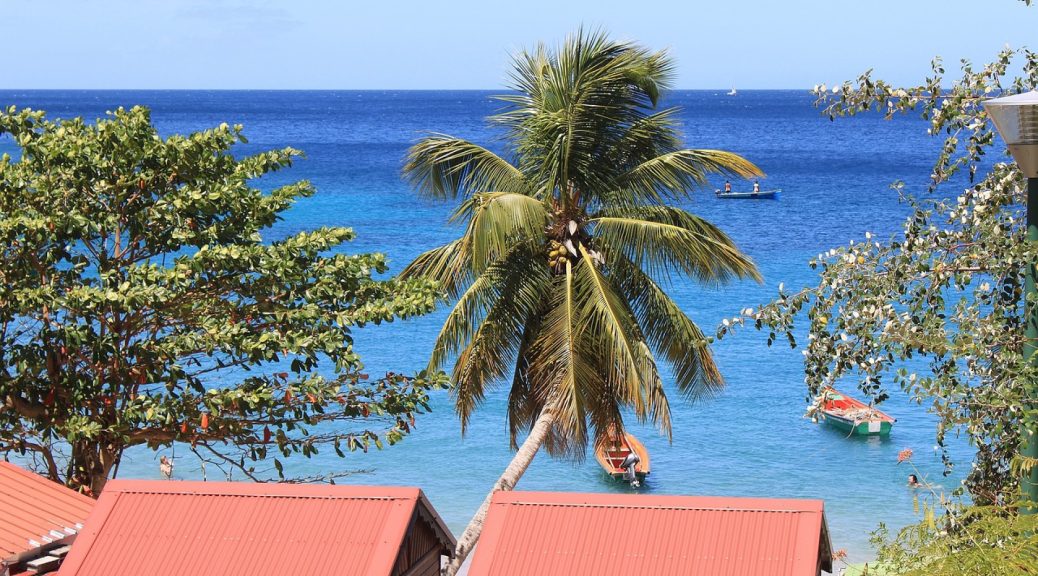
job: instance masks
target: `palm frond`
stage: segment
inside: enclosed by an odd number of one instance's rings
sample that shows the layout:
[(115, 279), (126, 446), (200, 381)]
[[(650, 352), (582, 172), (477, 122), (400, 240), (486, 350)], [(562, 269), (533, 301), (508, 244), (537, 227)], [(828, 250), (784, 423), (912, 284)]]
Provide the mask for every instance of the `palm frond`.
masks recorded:
[(417, 277), (432, 279), (439, 283), (441, 290), (452, 300), (458, 298), (463, 288), (473, 280), (470, 263), (471, 255), (465, 248), (464, 237), (425, 252), (417, 257), (401, 271), (399, 276), (404, 279)]
[(644, 161), (617, 178), (612, 190), (608, 193), (606, 204), (619, 205), (648, 201), (657, 203), (666, 198), (677, 199), (687, 197), (691, 191), (708, 183), (708, 175), (718, 174), (734, 178), (763, 177), (764, 173), (755, 165), (738, 154), (716, 150), (700, 150), (686, 149), (665, 153)]
[[(505, 256), (482, 272), (462, 293), (445, 320), (436, 339), (428, 367), (431, 372), (441, 369), (445, 362), (462, 348), (468, 346), (476, 333), (487, 320), (493, 317), (491, 311), (496, 308), (498, 317), (510, 311), (516, 312), (520, 318), (510, 320), (519, 321), (526, 318), (530, 310), (536, 307), (549, 280), (549, 272), (543, 259), (530, 244), (516, 244)], [(521, 332), (520, 326), (515, 332)]]
[(495, 297), (500, 291), (504, 279), (497, 269), (492, 267), (476, 278), (461, 294), (445, 320), (436, 339), (427, 368), (431, 372), (440, 371), (448, 359), (452, 357), (471, 340), (490, 307), (494, 305)]
[(465, 232), (461, 238), (423, 253), (413, 260), (399, 275), (404, 278), (419, 277), (432, 279), (440, 283), (441, 288), (450, 299), (457, 299), (477, 275), (481, 274), (515, 245), (542, 237), (548, 220), (547, 212), (542, 204), (529, 196), (511, 193), (494, 192), (474, 195), (466, 199), (452, 216), (452, 220), (468, 220)]
[(537, 340), (545, 310), (541, 310), (529, 317), (525, 324), (523, 333), (517, 352), (512, 384), (508, 397), (508, 419), (510, 446), (515, 451), (519, 446), (519, 435), (532, 429), (546, 402), (546, 398), (535, 394), (535, 387), (530, 368), (538, 362), (534, 357), (533, 343)]
[(645, 335), (645, 340), (662, 360), (670, 364), (678, 389), (690, 400), (712, 395), (724, 388), (724, 380), (712, 357), (706, 335), (654, 281), (633, 263), (624, 258), (616, 258), (610, 265), (612, 272), (611, 276), (619, 292), (630, 304)]
[(641, 93), (648, 99), (648, 107), (656, 107), (663, 92), (669, 89), (673, 81), (675, 66), (665, 49), (654, 53), (643, 52), (633, 57), (633, 61), (629, 67), (627, 75), (628, 81), (639, 88)]
[(585, 319), (582, 332), (583, 350), (594, 354), (598, 359), (597, 364), (610, 391), (610, 401), (632, 408), (638, 420), (650, 419), (669, 435), (669, 407), (663, 394), (661, 399), (662, 385), (653, 356), (644, 342), (644, 336), (628, 303), (615, 289), (609, 278), (600, 271), (588, 250), (581, 245), (578, 280), (587, 286), (582, 289), (581, 317)]
[(518, 168), (488, 149), (465, 140), (444, 135), (432, 135), (421, 140), (409, 149), (403, 172), (409, 183), (422, 195), (438, 199), (448, 199), (493, 190), (501, 190), (520, 193), (532, 193), (530, 184)]
[(452, 220), (469, 220), (462, 242), (469, 254), (468, 261), (474, 273), (478, 274), (517, 243), (543, 239), (549, 216), (545, 206), (535, 198), (522, 194), (503, 192), (478, 193), (465, 200), (454, 214)]
[(673, 439), (669, 403), (663, 383), (658, 371), (656, 360), (643, 337), (637, 341), (639, 362), (641, 363), (640, 370), (644, 375), (643, 382), (649, 408), (649, 418), (656, 424), (658, 429), (667, 434), (669, 440)]
[(680, 120), (677, 116), (679, 108), (668, 108), (644, 116), (630, 123), (611, 148), (607, 151), (610, 163), (616, 166), (619, 174), (624, 174), (645, 162), (664, 154), (680, 150), (682, 144), (679, 134)]
[(456, 409), (461, 419), (464, 432), (471, 413), (482, 401), (487, 390), (504, 377), (515, 358), (528, 322), (541, 309), (551, 284), (551, 278), (543, 259), (530, 245), (520, 245), (507, 256), (487, 269), (473, 284), (474, 289), (465, 292), (446, 320), (437, 339), (429, 367), (435, 369), (460, 348), (452, 375)]
[(624, 135), (630, 125), (641, 120), (654, 108), (660, 92), (668, 85), (672, 69), (671, 60), (662, 52), (653, 53), (635, 45), (610, 41), (603, 32), (581, 32), (567, 39), (564, 45), (553, 51), (540, 47), (533, 53), (522, 53), (516, 59), (514, 83), (517, 93), (501, 97), (509, 106), (508, 110), (493, 117), (494, 121), (507, 127), (518, 154), (520, 166), (525, 173), (537, 173), (537, 181), (546, 183), (545, 189), (554, 192), (565, 205), (579, 201), (579, 194), (601, 189), (618, 175), (620, 167), (612, 164), (609, 152)]
[[(593, 404), (587, 411), (590, 422), (595, 431), (595, 447), (614, 441), (617, 435), (622, 435), (625, 428), (620, 404), (615, 401), (616, 392), (609, 390), (607, 394), (601, 394), (591, 399)], [(669, 403), (663, 383), (656, 372), (653, 358), (644, 341), (640, 341), (636, 344), (642, 349), (640, 356), (643, 360), (653, 362), (651, 372), (655, 377), (648, 381), (647, 390), (650, 396), (650, 403), (658, 408), (652, 417), (659, 429), (672, 439), (672, 427), (669, 408)]]
[(665, 206), (636, 206), (604, 211), (589, 220), (596, 241), (606, 255), (622, 255), (632, 260), (637, 267), (646, 269), (653, 276), (668, 279), (671, 272), (676, 271), (704, 282), (725, 282), (733, 277), (762, 279), (751, 259), (740, 251), (726, 234), (712, 224), (681, 209)]
[(546, 447), (553, 454), (561, 454), (573, 445), (585, 447), (587, 439), (587, 421), (585, 410), (588, 405), (584, 393), (588, 385), (596, 381), (597, 375), (586, 356), (581, 355), (578, 344), (583, 323), (579, 315), (579, 306), (581, 295), (577, 294), (572, 263), (567, 261), (565, 272), (555, 277), (548, 311), (543, 320), (543, 325), (531, 347), (536, 362), (531, 367), (530, 373), (535, 386), (534, 394), (540, 395), (555, 413), (552, 438)]

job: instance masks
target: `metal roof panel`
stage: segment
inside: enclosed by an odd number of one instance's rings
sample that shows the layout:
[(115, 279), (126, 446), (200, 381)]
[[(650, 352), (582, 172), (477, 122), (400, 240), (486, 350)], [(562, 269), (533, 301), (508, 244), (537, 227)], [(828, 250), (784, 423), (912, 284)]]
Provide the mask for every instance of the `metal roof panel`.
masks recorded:
[(667, 496), (504, 491), (495, 493), (468, 576), (528, 576), (623, 574), (628, 575), (702, 575), (817, 576), (820, 560), (824, 568), (831, 570), (829, 542), (822, 501), (748, 498)]
[(8, 462), (0, 461), (0, 519), (0, 559), (5, 559), (48, 543), (76, 533), (94, 505), (94, 500), (62, 485)]
[[(298, 573), (347, 576), (390, 575), (411, 522), (421, 508), (435, 519), (433, 530), (442, 532), (442, 522), (418, 488), (218, 482), (122, 481), (110, 481), (60, 570), (60, 576), (127, 576), (145, 573), (155, 576), (191, 574), (251, 575)], [(453, 537), (448, 533), (439, 535), (452, 549)]]

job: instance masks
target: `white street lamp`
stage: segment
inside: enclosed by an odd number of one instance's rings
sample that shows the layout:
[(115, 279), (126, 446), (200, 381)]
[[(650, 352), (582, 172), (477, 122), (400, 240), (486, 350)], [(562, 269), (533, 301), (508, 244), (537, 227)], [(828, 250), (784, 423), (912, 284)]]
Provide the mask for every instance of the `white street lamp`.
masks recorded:
[[(985, 101), (983, 105), (1009, 149), (1019, 168), (1027, 179), (1027, 241), (1038, 242), (1038, 90)], [(1038, 302), (1037, 276), (1036, 264), (1032, 262), (1025, 270), (1025, 340), (1023, 350), (1024, 362), (1038, 367), (1038, 303), (1027, 308), (1026, 301)], [(1028, 474), (1022, 475), (1021, 484), (1025, 498), (1032, 504), (1021, 509), (1021, 513), (1038, 514), (1038, 466), (1033, 466)], [(1038, 427), (1025, 427), (1021, 431), (1021, 440), (1025, 443), (1020, 455), (1032, 459), (1038, 459)], [(1038, 406), (1038, 382), (1032, 380), (1026, 384), (1025, 392), (1033, 408)]]
[(985, 101), (983, 105), (1009, 149), (1020, 169), (1028, 179), (1038, 178), (1038, 89), (1029, 92)]

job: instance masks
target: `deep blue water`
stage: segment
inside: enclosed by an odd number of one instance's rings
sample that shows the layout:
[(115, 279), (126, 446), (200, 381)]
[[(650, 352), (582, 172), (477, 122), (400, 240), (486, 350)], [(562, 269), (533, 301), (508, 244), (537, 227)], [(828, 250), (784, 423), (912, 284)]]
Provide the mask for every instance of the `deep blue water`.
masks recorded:
[[(888, 185), (903, 179), (911, 190), (923, 191), (936, 148), (919, 119), (862, 117), (832, 123), (820, 116), (806, 92), (748, 91), (731, 98), (717, 91), (671, 93), (664, 103), (679, 106), (689, 147), (726, 149), (743, 154), (769, 173), (764, 188), (783, 188), (778, 201), (721, 201), (705, 190), (685, 206), (721, 226), (757, 261), (766, 280), (762, 286), (747, 282), (710, 289), (679, 281), (669, 289), (674, 298), (707, 332), (743, 308), (768, 301), (781, 281), (791, 288), (808, 285), (815, 276), (805, 263), (818, 253), (870, 232), (884, 238), (896, 233), (906, 211)], [(165, 134), (205, 129), (223, 122), (244, 124), (250, 143), (240, 147), (241, 154), (288, 145), (305, 151), (307, 157), (291, 169), (263, 179), (264, 188), (305, 178), (317, 185), (317, 196), (301, 201), (265, 237), (269, 240), (321, 225), (351, 225), (360, 235), (346, 250), (386, 252), (395, 271), (420, 252), (455, 238), (460, 230), (444, 225), (452, 206), (418, 199), (401, 180), (400, 171), (406, 148), (425, 132), (442, 132), (497, 146), (484, 117), (498, 108), (488, 92), (258, 92), (0, 91), (0, 107), (14, 104), (47, 110), (53, 116), (98, 117), (117, 106), (148, 105), (158, 128)], [(673, 443), (648, 428), (634, 429), (653, 455), (653, 471), (645, 491), (705, 495), (746, 495), (824, 499), (834, 544), (860, 560), (869, 555), (868, 534), (881, 521), (896, 527), (913, 521), (912, 492), (904, 485), (909, 469), (895, 464), (898, 450), (911, 446), (928, 480), (954, 486), (956, 478), (942, 479), (940, 462), (933, 454), (934, 418), (896, 392), (886, 407), (898, 420), (890, 439), (853, 440), (803, 418), (805, 394), (800, 351), (783, 346), (766, 347), (762, 335), (746, 330), (715, 345), (715, 356), (729, 384), (724, 395), (690, 406), (673, 397)], [(373, 469), (348, 480), (359, 483), (419, 485), (451, 526), (458, 533), (510, 458), (504, 415), (505, 391), (490, 395), (463, 439), (446, 391), (435, 395), (432, 413), (419, 417), (417, 431), (402, 443), (376, 454), (287, 460), (287, 473), (304, 475), (332, 469)], [(371, 373), (418, 370), (423, 367), (444, 312), (427, 317), (356, 332), (356, 345)], [(552, 460), (540, 454), (520, 484), (519, 489), (602, 491), (630, 490), (606, 480), (592, 459), (579, 463)], [(120, 477), (158, 478), (157, 455), (140, 450), (123, 462)], [(971, 453), (963, 441), (952, 447), (961, 471), (969, 467)], [(177, 474), (198, 475), (197, 465), (181, 457)], [(14, 151), (10, 140), (3, 140), (0, 151)]]

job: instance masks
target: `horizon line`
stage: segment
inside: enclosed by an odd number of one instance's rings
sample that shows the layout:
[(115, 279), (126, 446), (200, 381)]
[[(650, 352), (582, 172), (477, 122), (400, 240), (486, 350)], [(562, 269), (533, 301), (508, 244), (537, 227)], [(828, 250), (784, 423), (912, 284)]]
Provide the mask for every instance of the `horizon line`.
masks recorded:
[[(162, 91), (174, 92), (179, 91), (200, 91), (223, 92), (244, 91), (287, 92), (407, 92), (432, 91), (477, 92), (510, 92), (514, 91), (507, 88), (196, 88), (128, 88), (124, 87), (112, 88), (36, 88), (22, 87), (14, 88), (0, 87), (0, 91), (8, 92), (19, 91)], [(738, 88), (739, 91), (811, 91), (811, 87), (803, 88)], [(671, 88), (665, 91), (728, 91), (734, 88)]]

